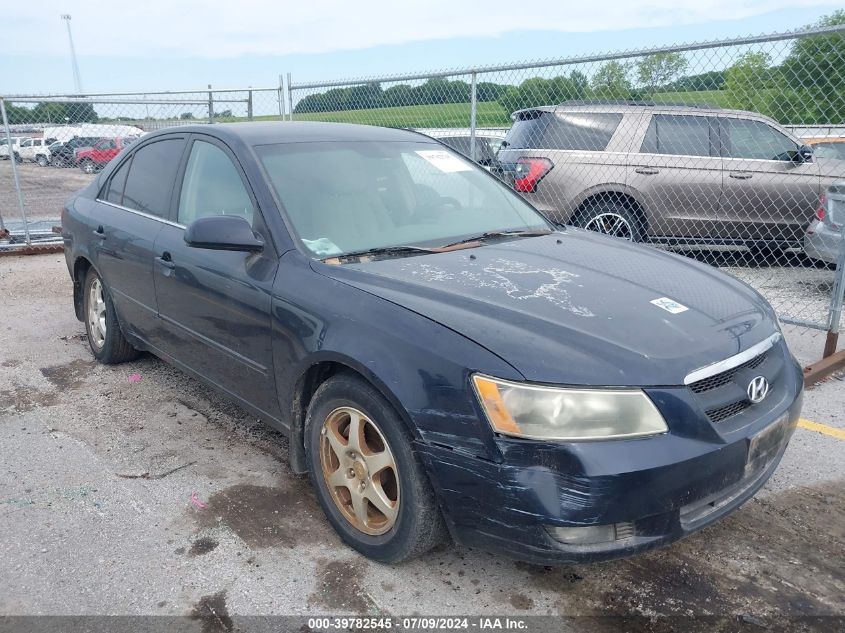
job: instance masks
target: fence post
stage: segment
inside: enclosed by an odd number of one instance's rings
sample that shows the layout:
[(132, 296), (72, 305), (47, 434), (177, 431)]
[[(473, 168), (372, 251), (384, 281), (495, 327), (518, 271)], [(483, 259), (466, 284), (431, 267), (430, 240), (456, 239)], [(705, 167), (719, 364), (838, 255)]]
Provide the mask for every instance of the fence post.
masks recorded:
[(249, 121), (253, 121), (253, 91), (249, 89), (248, 93), (247, 104), (247, 117)]
[(291, 81), (291, 73), (287, 73), (287, 88), (288, 96), (289, 116), (289, 120), (293, 122), (293, 116), (294, 112), (292, 96)]
[(208, 122), (213, 125), (214, 121), (214, 115), (213, 106), (214, 108), (213, 99), (213, 93), (211, 89), (212, 88), (211, 84), (208, 84)]
[[(14, 182), (18, 200), (19, 207), (24, 226), (25, 242), (27, 246), (31, 246), (31, 240), (21, 187), (17, 169), (17, 162), (15, 158), (5, 104), (5, 99), (0, 98), (0, 112), (2, 119), (7, 144)], [(2, 219), (0, 219), (0, 228), (5, 229), (2, 223)]]
[(476, 153), (476, 136), (477, 114), (477, 73), (472, 71), (471, 78), (471, 101), (470, 124), (470, 156), (473, 161), (477, 160)]
[(840, 248), (835, 273), (835, 277), (831, 293), (831, 297), (828, 320), (828, 328), (823, 354), (823, 358), (827, 358), (835, 353), (837, 347), (839, 335), (843, 303), (843, 292), (845, 292), (845, 222), (842, 222), (840, 235), (842, 240), (840, 243)]
[(279, 78), (278, 99), (280, 120), (285, 121), (286, 119), (285, 106), (283, 77), (280, 73)]

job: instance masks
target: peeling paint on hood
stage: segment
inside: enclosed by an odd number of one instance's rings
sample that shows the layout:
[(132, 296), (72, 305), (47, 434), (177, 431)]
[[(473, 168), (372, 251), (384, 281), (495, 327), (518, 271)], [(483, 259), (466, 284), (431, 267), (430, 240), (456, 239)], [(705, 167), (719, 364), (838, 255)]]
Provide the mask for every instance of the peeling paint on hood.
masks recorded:
[[(318, 272), (396, 303), (460, 333), (503, 358), (528, 380), (560, 384), (605, 385), (678, 385), (689, 371), (728, 357), (768, 337), (776, 328), (770, 307), (753, 289), (714, 268), (668, 253), (579, 230), (568, 230), (546, 236), (502, 241), (474, 249), (337, 266), (311, 263)], [(690, 308), (674, 315), (650, 302), (665, 297)]]

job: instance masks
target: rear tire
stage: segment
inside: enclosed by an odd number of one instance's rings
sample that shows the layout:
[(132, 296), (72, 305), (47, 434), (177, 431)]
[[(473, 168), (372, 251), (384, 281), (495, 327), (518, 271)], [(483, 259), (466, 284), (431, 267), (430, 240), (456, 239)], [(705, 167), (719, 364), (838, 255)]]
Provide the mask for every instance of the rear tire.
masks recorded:
[[(354, 374), (342, 373), (331, 377), (318, 388), (309, 405), (305, 431), (306, 458), (312, 484), (327, 518), (344, 542), (368, 558), (384, 563), (397, 563), (419, 556), (441, 542), (446, 534), (445, 525), (423, 466), (412, 448), (412, 437), (398, 414), (373, 386)], [(357, 435), (352, 433), (353, 428), (361, 429)]]
[(14, 159), (16, 163), (21, 164), (23, 161), (21, 157), (18, 152), (14, 152)]
[(39, 166), (44, 167), (48, 166), (49, 162), (49, 161), (46, 156), (42, 155), (38, 155), (36, 158), (36, 162)]
[(115, 309), (109, 293), (97, 271), (93, 267), (88, 270), (85, 280), (83, 293), (83, 312), (89, 346), (96, 360), (105, 364), (115, 364), (133, 360), (138, 357), (139, 352), (129, 344), (122, 333)]
[(577, 216), (575, 225), (579, 227), (633, 242), (640, 242), (644, 240), (645, 234), (641, 221), (629, 208), (617, 201), (600, 201), (589, 203)]

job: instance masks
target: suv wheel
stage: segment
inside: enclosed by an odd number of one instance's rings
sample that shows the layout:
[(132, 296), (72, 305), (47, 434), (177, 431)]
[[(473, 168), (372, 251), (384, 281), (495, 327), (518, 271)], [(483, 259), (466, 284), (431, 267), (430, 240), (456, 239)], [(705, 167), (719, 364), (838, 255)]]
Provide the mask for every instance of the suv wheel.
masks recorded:
[(39, 166), (44, 167), (46, 167), (49, 163), (49, 162), (46, 156), (42, 155), (38, 155), (36, 158), (36, 162)]
[(305, 433), (306, 454), (310, 477), (320, 503), (330, 523), (346, 543), (367, 557), (385, 563), (395, 563), (418, 556), (436, 545), (445, 536), (445, 527), (430, 484), (419, 459), (412, 449), (412, 439), (403, 422), (389, 403), (369, 383), (354, 375), (343, 373), (330, 378), (318, 388), (308, 408)]
[(23, 162), (21, 157), (18, 152), (14, 152), (14, 159), (16, 163), (20, 164)]
[(590, 203), (584, 210), (580, 212), (575, 222), (576, 226), (629, 241), (640, 242), (644, 239), (641, 223), (634, 213), (627, 207), (619, 202), (609, 201)]
[(92, 174), (96, 172), (96, 167), (92, 160), (85, 158), (80, 165), (80, 166), (83, 171), (88, 174)]

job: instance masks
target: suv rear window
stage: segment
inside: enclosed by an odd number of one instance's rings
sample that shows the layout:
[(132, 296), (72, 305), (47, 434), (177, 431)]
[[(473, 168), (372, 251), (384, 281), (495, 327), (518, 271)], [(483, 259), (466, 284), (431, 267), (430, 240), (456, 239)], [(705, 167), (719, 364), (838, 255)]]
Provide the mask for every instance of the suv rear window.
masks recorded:
[(566, 112), (527, 111), (520, 113), (507, 135), (502, 148), (527, 149), (544, 149), (594, 151), (602, 151), (606, 149), (614, 133), (621, 122), (623, 115), (619, 113)]
[(691, 115), (671, 115), (655, 114), (652, 118), (641, 147), (641, 153), (695, 156), (718, 156), (718, 130), (716, 118)]

